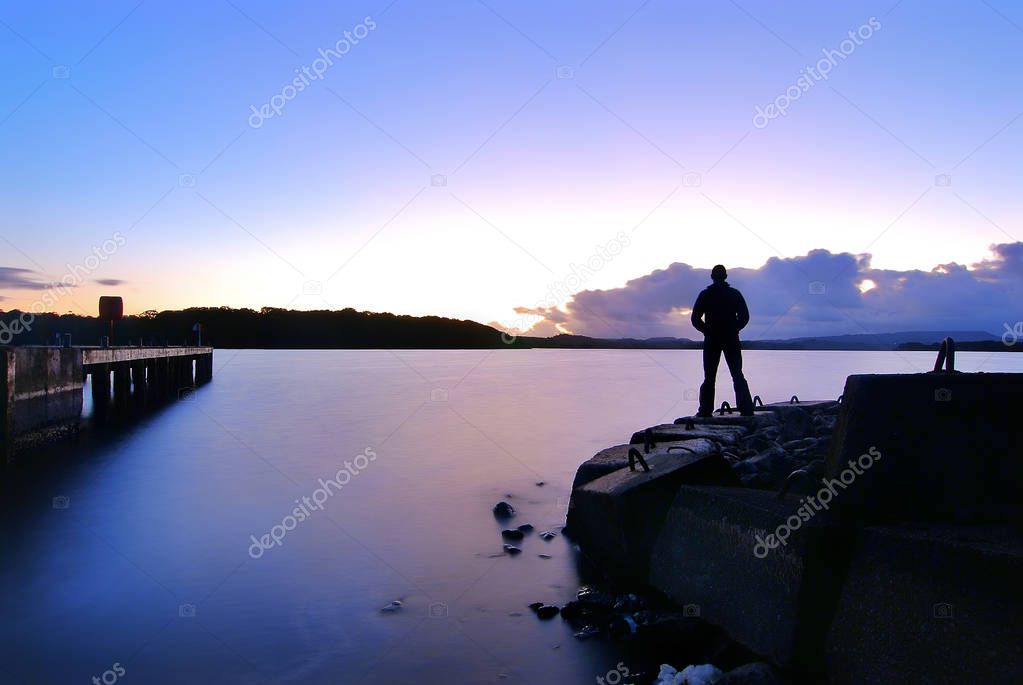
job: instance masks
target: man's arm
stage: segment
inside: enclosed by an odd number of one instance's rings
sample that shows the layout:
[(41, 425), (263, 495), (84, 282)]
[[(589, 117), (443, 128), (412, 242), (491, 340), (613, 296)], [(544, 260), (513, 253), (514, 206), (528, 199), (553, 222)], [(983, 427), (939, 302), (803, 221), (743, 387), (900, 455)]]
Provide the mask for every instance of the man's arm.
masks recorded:
[(691, 323), (696, 330), (702, 333), (706, 333), (706, 325), (702, 318), (705, 312), (704, 294), (702, 291), (698, 296), (692, 310)]
[(741, 293), (737, 289), (735, 292), (737, 297), (736, 308), (736, 318), (737, 331), (741, 331), (749, 322), (750, 318), (748, 307)]

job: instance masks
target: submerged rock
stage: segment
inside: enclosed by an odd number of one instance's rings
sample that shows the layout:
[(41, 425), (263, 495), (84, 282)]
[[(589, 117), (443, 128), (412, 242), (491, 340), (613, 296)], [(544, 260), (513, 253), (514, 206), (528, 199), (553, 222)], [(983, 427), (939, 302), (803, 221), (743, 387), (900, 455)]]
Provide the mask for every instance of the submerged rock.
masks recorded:
[(561, 608), (561, 615), (565, 620), (574, 621), (580, 619), (583, 615), (583, 606), (578, 601), (572, 600)]
[(598, 607), (605, 609), (612, 609), (615, 599), (613, 595), (584, 585), (577, 593), (577, 600), (580, 604)]
[(534, 531), (534, 526), (530, 524), (526, 523), (517, 527), (518, 532), (527, 533)]
[(613, 610), (620, 613), (629, 613), (637, 611), (643, 608), (644, 602), (635, 594), (629, 593), (616, 598), (613, 605)]
[(522, 551), (520, 548), (510, 544), (504, 544), (503, 548), (506, 553), (510, 555), (516, 555), (521, 553)]
[(510, 518), (515, 516), (515, 510), (512, 505), (504, 501), (500, 502), (494, 506), (493, 511), (494, 516), (498, 518)]
[(524, 534), (521, 530), (515, 529), (506, 529), (501, 532), (502, 537), (509, 540), (521, 540), (524, 538)]
[(381, 609), (381, 612), (386, 613), (394, 613), (400, 611), (403, 607), (403, 603), (399, 600), (395, 600), (390, 603)]
[(556, 533), (551, 531), (547, 530), (540, 533), (539, 537), (545, 541), (549, 541), (555, 537), (556, 537)]
[(573, 635), (576, 638), (582, 640), (590, 639), (599, 636), (601, 632), (597, 626), (588, 625)]
[(535, 610), (538, 617), (543, 620), (550, 620), (560, 613), (559, 607), (552, 605), (542, 605)]

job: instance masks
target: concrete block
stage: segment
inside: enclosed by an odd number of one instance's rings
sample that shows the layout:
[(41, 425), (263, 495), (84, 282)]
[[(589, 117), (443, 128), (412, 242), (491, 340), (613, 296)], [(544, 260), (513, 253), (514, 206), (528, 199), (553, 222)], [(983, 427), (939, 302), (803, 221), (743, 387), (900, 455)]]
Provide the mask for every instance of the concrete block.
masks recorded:
[[(610, 447), (602, 450), (578, 467), (572, 486), (573, 491), (596, 479), (628, 466), (628, 450), (637, 448), (646, 458), (641, 445), (633, 444), (625, 444)], [(677, 441), (658, 442), (656, 448), (650, 453), (654, 454), (670, 451), (675, 452), (679, 450), (669, 449), (687, 445), (685, 440), (675, 440)], [(695, 433), (690, 438), (695, 439), (704, 435)]]
[(810, 412), (826, 411), (836, 409), (839, 405), (838, 400), (810, 400), (793, 402), (789, 401), (765, 404), (762, 409), (774, 411), (797, 408)]
[(628, 464), (628, 450), (634, 447), (633, 445), (617, 445), (600, 451), (588, 460), (582, 463), (578, 468), (572, 486), (573, 491), (594, 480), (622, 468), (626, 468)]
[(568, 528), (585, 553), (592, 555), (608, 568), (645, 581), (651, 550), (669, 506), (680, 486), (687, 483), (738, 485), (737, 478), (712, 442), (702, 439), (683, 442), (683, 448), (658, 448), (644, 456), (652, 471), (620, 469), (596, 479), (573, 491), (568, 514)]
[(50, 347), (21, 347), (11, 351), (14, 358), (12, 432), (15, 437), (34, 431), (78, 423), (82, 411), (84, 378), (80, 353), (73, 349)]
[(999, 526), (977, 526), (916, 524), (865, 528), (856, 543), (855, 553), (828, 638), (827, 655), (832, 684), (940, 683), (969, 683), (1012, 684), (1023, 682), (1023, 634), (1018, 613), (1023, 604), (1023, 536), (1018, 528)]
[[(793, 496), (780, 501), (775, 493), (739, 488), (683, 486), (674, 498), (653, 548), (649, 572), (649, 583), (680, 605), (698, 605), (701, 617), (725, 630), (735, 640), (778, 665), (811, 674), (823, 671), (826, 632), (836, 603), (847, 560), (850, 533), (836, 528), (825, 510), (804, 519), (797, 514), (801, 501)], [(787, 524), (792, 530), (784, 545), (768, 548), (780, 526)]]
[(853, 375), (847, 379), (843, 401), (827, 462), (827, 476), (834, 479), (854, 460), (874, 446), (883, 456), (840, 496), (845, 512), (853, 519), (877, 523), (903, 521), (996, 522), (1023, 521), (1023, 421), (1019, 420), (1020, 401), (1023, 396), (1023, 374), (931, 373), (898, 375)]
[[(748, 428), (742, 425), (694, 424), (694, 428), (688, 429), (684, 423), (665, 424), (654, 426), (649, 429), (653, 438), (657, 443), (673, 441), (690, 440), (700, 438), (711, 439), (723, 444), (734, 444), (738, 439), (747, 434)], [(630, 440), (631, 445), (643, 444), (645, 440), (646, 430), (642, 430), (633, 434)]]
[(687, 416), (676, 419), (674, 423), (679, 424), (691, 421), (699, 426), (724, 426), (741, 427), (747, 430), (756, 430), (777, 420), (770, 411), (762, 411), (759, 407), (753, 416), (741, 416), (736, 409), (732, 414), (719, 415), (717, 411), (710, 417)]

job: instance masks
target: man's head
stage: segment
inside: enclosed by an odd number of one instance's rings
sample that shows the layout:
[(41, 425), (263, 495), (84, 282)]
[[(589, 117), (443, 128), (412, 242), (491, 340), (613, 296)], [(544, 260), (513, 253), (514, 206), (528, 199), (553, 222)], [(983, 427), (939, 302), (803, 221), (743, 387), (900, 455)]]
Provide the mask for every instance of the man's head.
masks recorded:
[(723, 265), (719, 264), (713, 267), (711, 271), (711, 276), (712, 280), (716, 282), (720, 282), (724, 281), (727, 277), (727, 273), (726, 269)]

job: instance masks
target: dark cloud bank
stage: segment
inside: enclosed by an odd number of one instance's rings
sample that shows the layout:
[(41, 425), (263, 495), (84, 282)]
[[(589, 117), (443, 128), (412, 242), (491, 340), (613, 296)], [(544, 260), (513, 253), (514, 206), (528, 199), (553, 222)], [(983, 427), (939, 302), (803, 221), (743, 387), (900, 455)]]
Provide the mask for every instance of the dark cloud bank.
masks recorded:
[[(815, 250), (802, 257), (772, 258), (759, 268), (729, 268), (729, 282), (744, 293), (753, 317), (743, 336), (748, 340), (918, 330), (982, 330), (1001, 335), (1005, 323), (1023, 319), (1023, 242), (992, 245), (990, 258), (968, 265), (949, 263), (927, 270), (897, 271), (871, 268), (871, 256)], [(574, 333), (598, 337), (700, 337), (689, 323), (689, 310), (698, 292), (710, 282), (709, 270), (677, 262), (664, 269), (630, 281), (623, 287), (606, 291), (582, 290), (564, 307), (566, 311), (519, 307), (518, 312), (544, 316), (529, 334), (544, 335), (556, 334), (555, 323)], [(861, 293), (863, 282), (872, 281), (876, 287)]]
[(11, 267), (6, 267), (0, 266), (0, 288), (21, 289), (42, 290), (50, 287), (50, 284), (40, 279), (37, 273), (27, 269)]

